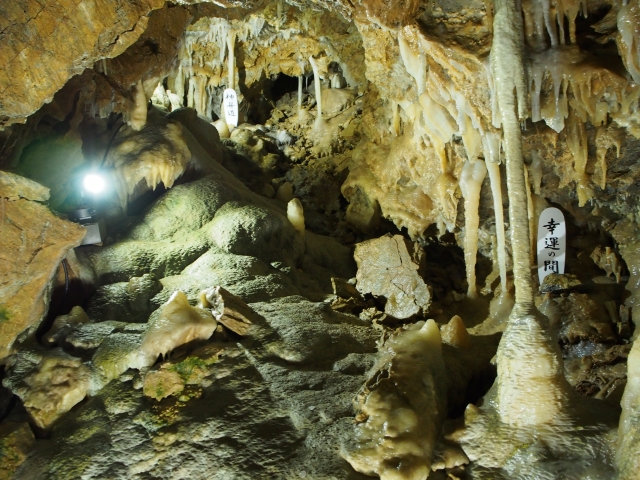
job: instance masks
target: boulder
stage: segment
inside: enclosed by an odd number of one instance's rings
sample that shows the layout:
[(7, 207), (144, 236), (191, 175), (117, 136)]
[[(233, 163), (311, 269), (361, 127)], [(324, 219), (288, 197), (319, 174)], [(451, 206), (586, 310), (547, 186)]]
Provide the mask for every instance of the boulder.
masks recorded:
[(361, 243), (356, 246), (354, 257), (358, 266), (357, 281), (357, 289), (363, 294), (386, 297), (385, 313), (400, 319), (408, 318), (421, 312), (426, 312), (431, 302), (431, 294), (428, 287), (419, 274), (419, 262), (416, 248), (400, 235), (391, 236), (388, 235)]
[(16, 174), (4, 171), (0, 171), (0, 197), (6, 198), (10, 200), (16, 200), (20, 198), (30, 200), (43, 202), (49, 200), (50, 196), (50, 192), (48, 188), (36, 182)]
[(71, 248), (79, 245), (86, 232), (84, 228), (55, 216), (48, 208), (35, 202), (22, 199), (10, 201), (0, 197), (0, 209), (4, 214), (1, 226), (0, 245), (0, 360), (10, 354), (14, 343), (18, 335), (27, 330), (35, 330), (46, 313), (50, 297), (50, 283), (59, 265)]
[(7, 375), (2, 384), (8, 388), (21, 399), (33, 423), (40, 428), (46, 429), (71, 408), (85, 398), (90, 386), (91, 372), (81, 359), (68, 355), (60, 349), (52, 349), (43, 353), (35, 351), (23, 350), (9, 358)]

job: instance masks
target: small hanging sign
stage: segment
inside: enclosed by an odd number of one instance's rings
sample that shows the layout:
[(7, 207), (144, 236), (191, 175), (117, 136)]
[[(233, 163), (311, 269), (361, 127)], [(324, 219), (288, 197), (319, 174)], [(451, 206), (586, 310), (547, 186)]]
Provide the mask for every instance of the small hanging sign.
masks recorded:
[(223, 97), (223, 103), (225, 118), (227, 125), (236, 127), (238, 124), (239, 113), (238, 110), (238, 102), (237, 95), (234, 89), (229, 88), (224, 90)]
[(563, 274), (565, 270), (566, 244), (566, 227), (564, 217), (561, 211), (556, 208), (547, 208), (541, 213), (538, 224), (537, 245), (538, 272), (540, 285), (546, 276), (552, 273), (556, 273)]

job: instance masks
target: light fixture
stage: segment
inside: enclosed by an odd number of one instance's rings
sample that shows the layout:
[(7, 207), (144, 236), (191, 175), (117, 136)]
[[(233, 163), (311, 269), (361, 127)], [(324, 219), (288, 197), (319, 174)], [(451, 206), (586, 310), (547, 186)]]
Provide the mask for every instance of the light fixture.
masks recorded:
[(86, 192), (92, 194), (99, 194), (103, 192), (106, 186), (104, 178), (100, 175), (95, 173), (88, 173), (83, 180), (83, 187)]

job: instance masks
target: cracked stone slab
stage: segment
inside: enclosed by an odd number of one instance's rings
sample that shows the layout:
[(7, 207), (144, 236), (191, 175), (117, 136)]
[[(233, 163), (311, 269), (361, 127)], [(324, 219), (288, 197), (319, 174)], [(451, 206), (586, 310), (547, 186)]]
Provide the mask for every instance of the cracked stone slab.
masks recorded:
[(358, 270), (356, 278), (358, 291), (363, 294), (370, 294), (387, 298), (385, 313), (399, 319), (404, 319), (428, 310), (431, 302), (431, 292), (419, 274), (421, 251), (420, 247), (413, 245), (400, 235), (391, 236), (387, 235), (382, 237), (366, 241), (356, 245), (354, 257), (358, 266)]

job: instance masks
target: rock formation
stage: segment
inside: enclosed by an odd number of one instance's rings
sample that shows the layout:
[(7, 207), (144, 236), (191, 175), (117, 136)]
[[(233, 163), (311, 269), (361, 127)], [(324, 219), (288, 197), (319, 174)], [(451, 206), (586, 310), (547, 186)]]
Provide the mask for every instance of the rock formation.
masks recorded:
[[(0, 10), (0, 222), (0, 478), (211, 478), (416, 479), (562, 478), (629, 479), (637, 477), (638, 429), (640, 264), (638, 198), (640, 194), (640, 1), (494, 0), (407, 2), (164, 0), (76, 2), (18, 0)], [(536, 233), (541, 212), (552, 205), (566, 218), (565, 272), (555, 269), (539, 283)], [(88, 173), (105, 180), (101, 193), (82, 185)]]

